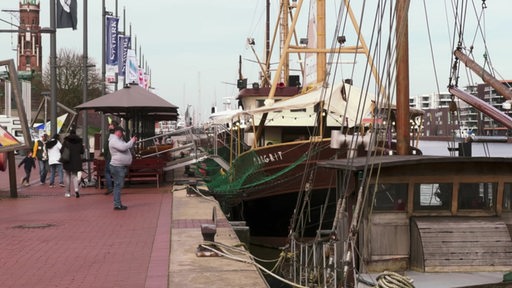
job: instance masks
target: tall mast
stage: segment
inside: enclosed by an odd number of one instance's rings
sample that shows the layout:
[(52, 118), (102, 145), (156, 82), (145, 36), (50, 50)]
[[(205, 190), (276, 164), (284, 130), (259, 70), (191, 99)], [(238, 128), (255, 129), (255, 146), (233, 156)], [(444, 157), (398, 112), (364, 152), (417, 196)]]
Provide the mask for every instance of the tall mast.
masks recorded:
[(281, 42), (281, 56), (283, 60), (283, 68), (282, 73), (275, 75), (281, 78), (281, 81), (286, 83), (288, 78), (289, 72), (289, 57), (288, 48), (295, 29), (295, 25), (290, 31), (289, 22), (289, 13), (290, 9), (289, 0), (281, 0), (281, 38), (280, 36)]
[(268, 87), (270, 84), (268, 80), (269, 79), (268, 77), (270, 69), (270, 60), (271, 56), (270, 49), (270, 0), (266, 0), (266, 17), (265, 38), (265, 65), (266, 69), (262, 72), (267, 74), (263, 75), (263, 79), (262, 84), (263, 87)]
[[(325, 0), (316, 0), (317, 9), (316, 14), (316, 20), (317, 26), (316, 24), (317, 36), (317, 46), (316, 48), (322, 51), (326, 49), (326, 34), (325, 11), (326, 7)], [(323, 83), (326, 79), (326, 53), (317, 53), (317, 83)]]
[(409, 114), (409, 85), (408, 34), (408, 18), (409, 0), (397, 0), (396, 7), (397, 11), (396, 24), (397, 66), (397, 77), (396, 81), (397, 89), (397, 98), (396, 103), (397, 107), (396, 111), (397, 147), (397, 151), (399, 155), (405, 155), (409, 154), (410, 141)]

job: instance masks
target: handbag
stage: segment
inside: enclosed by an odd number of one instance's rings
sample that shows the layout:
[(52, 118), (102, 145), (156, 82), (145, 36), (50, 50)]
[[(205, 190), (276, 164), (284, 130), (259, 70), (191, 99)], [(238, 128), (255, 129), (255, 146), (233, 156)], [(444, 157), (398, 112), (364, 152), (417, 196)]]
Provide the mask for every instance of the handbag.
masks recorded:
[(59, 162), (64, 163), (66, 163), (70, 161), (70, 149), (66, 146), (63, 147), (63, 148)]

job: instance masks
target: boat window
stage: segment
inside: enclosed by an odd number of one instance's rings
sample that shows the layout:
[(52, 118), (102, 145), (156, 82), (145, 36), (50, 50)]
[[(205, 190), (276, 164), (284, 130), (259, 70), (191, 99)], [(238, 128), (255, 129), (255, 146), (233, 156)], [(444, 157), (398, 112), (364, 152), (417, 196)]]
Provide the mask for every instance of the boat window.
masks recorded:
[(458, 200), (458, 205), (459, 209), (490, 209), (495, 207), (495, 203), (497, 190), (497, 183), (460, 183), (459, 187)]
[(512, 210), (512, 183), (504, 183), (503, 203), (503, 209), (506, 210)]
[(407, 199), (407, 192), (408, 188), (407, 183), (384, 183), (386, 184), (371, 185), (370, 190), (373, 193), (375, 190), (374, 206), (374, 210), (391, 211), (404, 211), (406, 207)]
[(452, 183), (418, 183), (414, 185), (414, 210), (449, 210), (451, 207), (451, 202), (453, 186)]

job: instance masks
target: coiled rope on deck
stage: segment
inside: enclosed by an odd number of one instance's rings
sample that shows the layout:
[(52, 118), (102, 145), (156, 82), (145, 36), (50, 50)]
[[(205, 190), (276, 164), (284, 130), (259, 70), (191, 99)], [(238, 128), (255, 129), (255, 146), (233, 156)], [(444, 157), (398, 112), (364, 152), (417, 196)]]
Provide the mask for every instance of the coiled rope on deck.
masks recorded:
[(399, 274), (394, 272), (386, 271), (377, 276), (377, 285), (373, 287), (376, 288), (414, 288), (413, 281), (413, 280), (408, 277)]

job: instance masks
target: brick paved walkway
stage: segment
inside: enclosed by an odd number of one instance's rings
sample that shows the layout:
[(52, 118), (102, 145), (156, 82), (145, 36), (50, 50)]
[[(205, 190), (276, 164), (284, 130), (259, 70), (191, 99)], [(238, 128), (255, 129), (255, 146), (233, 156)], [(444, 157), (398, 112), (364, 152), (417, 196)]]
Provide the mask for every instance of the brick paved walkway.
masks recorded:
[[(0, 281), (2, 287), (168, 287), (171, 211), (172, 197), (169, 185), (162, 185), (158, 191), (154, 186), (133, 185), (123, 191), (122, 202), (129, 207), (127, 211), (113, 211), (112, 196), (103, 195), (104, 190), (99, 190), (91, 187), (82, 189), (80, 198), (64, 198), (64, 188), (59, 187), (53, 188), (38, 183), (38, 173), (37, 168), (32, 174), (32, 186), (18, 188), (19, 199), (6, 198), (9, 194), (8, 171), (0, 172)], [(19, 168), (16, 176), (20, 181), (24, 173)]]

